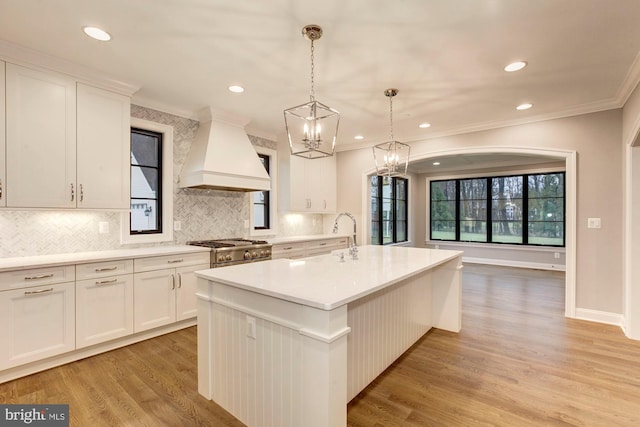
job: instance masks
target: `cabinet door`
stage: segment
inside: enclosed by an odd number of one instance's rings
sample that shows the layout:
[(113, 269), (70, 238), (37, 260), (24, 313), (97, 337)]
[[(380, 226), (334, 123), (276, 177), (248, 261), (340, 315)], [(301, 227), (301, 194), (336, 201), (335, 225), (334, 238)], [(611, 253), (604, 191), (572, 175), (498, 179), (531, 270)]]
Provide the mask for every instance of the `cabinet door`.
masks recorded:
[(6, 65), (6, 178), (11, 188), (7, 193), (7, 207), (46, 207), (67, 208), (76, 206), (76, 85), (73, 79), (53, 73), (47, 73), (11, 64)]
[(133, 274), (84, 280), (76, 282), (76, 348), (81, 348), (128, 335), (133, 333)]
[(197, 270), (209, 269), (209, 264), (203, 264), (199, 266), (184, 267), (176, 269), (177, 284), (176, 303), (176, 320), (180, 321), (181, 320), (192, 318), (197, 316), (197, 299), (196, 295), (197, 287), (197, 276), (193, 273)]
[(0, 323), (2, 327), (2, 345), (0, 345), (0, 371), (5, 369), (74, 350), (75, 346), (75, 299), (74, 292), (75, 286), (73, 282), (33, 287), (0, 292)]
[(6, 148), (5, 143), (5, 63), (0, 60), (0, 207), (6, 206), (6, 171), (5, 167), (6, 165), (5, 152)]
[(309, 211), (311, 203), (308, 193), (307, 182), (307, 163), (315, 161), (293, 156), (291, 156), (289, 160), (290, 174), (290, 204), (289, 209), (292, 211)]
[(175, 322), (176, 316), (176, 283), (177, 279), (175, 269), (167, 269), (134, 274), (134, 331), (138, 332)]
[(77, 163), (78, 207), (87, 208), (111, 208), (128, 209), (130, 204), (130, 101), (128, 97), (78, 83), (77, 88)]
[(336, 169), (334, 157), (323, 158), (307, 161), (306, 184), (310, 201), (310, 211), (320, 213), (336, 211)]

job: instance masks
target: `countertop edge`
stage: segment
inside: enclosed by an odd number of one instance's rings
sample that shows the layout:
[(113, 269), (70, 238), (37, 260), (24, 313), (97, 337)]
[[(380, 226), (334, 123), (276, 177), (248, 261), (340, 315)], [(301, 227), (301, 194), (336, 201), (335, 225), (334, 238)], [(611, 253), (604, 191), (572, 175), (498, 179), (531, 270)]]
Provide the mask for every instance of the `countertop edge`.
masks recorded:
[(209, 252), (211, 248), (185, 245), (173, 245), (171, 246), (163, 246), (142, 248), (122, 249), (115, 249), (111, 250), (44, 255), (17, 257), (6, 258), (0, 259), (0, 272), (6, 271), (48, 267), (71, 264), (81, 264), (104, 261), (109, 261), (122, 259), (139, 258), (167, 255)]

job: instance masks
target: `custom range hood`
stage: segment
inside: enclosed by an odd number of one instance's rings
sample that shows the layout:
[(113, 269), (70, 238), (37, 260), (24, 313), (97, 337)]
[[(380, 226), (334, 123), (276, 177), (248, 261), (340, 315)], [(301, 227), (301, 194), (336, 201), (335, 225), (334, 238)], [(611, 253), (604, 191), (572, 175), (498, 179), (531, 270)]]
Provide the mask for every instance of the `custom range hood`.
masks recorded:
[(195, 139), (180, 174), (179, 181), (180, 188), (214, 189), (236, 191), (263, 191), (270, 190), (271, 184), (270, 179), (244, 129), (248, 120), (213, 110), (209, 108), (200, 113), (200, 125)]

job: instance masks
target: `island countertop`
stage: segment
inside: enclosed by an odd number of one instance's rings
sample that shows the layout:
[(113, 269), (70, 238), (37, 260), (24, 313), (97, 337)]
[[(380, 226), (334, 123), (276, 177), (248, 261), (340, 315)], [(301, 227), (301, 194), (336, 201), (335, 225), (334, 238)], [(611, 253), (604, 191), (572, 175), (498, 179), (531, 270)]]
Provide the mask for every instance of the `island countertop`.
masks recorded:
[[(201, 278), (289, 301), (325, 310), (331, 310), (419, 273), (430, 269), (462, 255), (462, 251), (444, 250), (391, 246), (360, 246), (357, 260), (352, 260), (347, 250), (336, 251), (332, 254), (294, 260), (280, 259), (199, 271), (195, 272)], [(339, 260), (338, 252), (344, 253), (344, 263)]]

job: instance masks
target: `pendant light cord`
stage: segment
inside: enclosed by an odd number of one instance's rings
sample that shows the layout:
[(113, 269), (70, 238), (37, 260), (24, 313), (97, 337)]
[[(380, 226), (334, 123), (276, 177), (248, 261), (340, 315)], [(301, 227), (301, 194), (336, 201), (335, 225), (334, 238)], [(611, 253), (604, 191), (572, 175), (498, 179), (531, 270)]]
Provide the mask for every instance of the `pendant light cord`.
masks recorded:
[(393, 108), (392, 103), (393, 97), (391, 96), (389, 96), (390, 104), (390, 141), (394, 141), (393, 128)]

